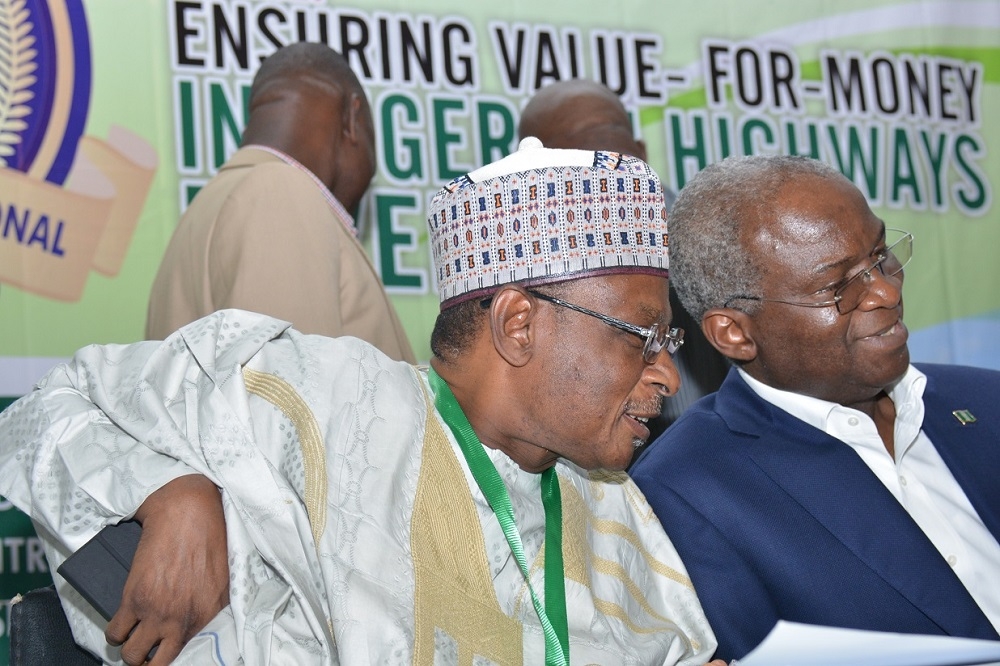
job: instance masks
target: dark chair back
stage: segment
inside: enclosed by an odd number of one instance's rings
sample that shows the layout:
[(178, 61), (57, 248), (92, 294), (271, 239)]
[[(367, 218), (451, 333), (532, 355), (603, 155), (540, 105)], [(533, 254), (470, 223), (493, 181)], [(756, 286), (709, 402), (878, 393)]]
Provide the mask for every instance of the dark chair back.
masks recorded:
[(92, 666), (103, 662), (76, 645), (54, 587), (50, 586), (30, 591), (11, 604), (9, 618), (10, 666)]

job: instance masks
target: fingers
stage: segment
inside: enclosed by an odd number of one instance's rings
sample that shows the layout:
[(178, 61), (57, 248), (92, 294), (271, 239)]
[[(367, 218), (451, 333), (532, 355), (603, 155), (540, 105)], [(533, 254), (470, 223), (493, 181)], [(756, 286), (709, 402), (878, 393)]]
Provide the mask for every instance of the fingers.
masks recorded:
[(131, 609), (123, 606), (119, 610), (111, 619), (105, 630), (105, 638), (110, 645), (117, 646), (124, 644), (135, 627), (138, 622), (138, 618)]
[[(130, 665), (144, 663), (147, 658), (152, 666), (168, 663), (178, 655), (187, 641), (211, 620), (228, 602), (229, 576), (225, 521), (220, 492), (209, 480), (194, 474), (173, 480), (148, 497), (135, 515), (141, 521), (143, 530), (124, 588), (121, 605), (105, 633), (109, 643), (122, 645), (121, 658)], [(146, 654), (157, 643), (159, 647), (155, 656)]]
[[(146, 629), (143, 623), (139, 623), (122, 646), (120, 654), (123, 661), (130, 666), (140, 666), (146, 662), (150, 652), (155, 648), (159, 640), (157, 632)], [(169, 663), (167, 660), (159, 663)]]
[[(144, 624), (137, 620), (135, 614), (127, 611), (120, 611), (112, 619), (105, 631), (105, 637), (110, 645), (121, 646), (120, 654), (123, 661), (130, 666), (137, 666), (148, 662), (152, 664), (168, 664), (179, 654), (183, 646), (175, 641), (165, 639), (161, 640), (159, 633), (150, 622)], [(158, 655), (162, 655), (158, 660), (153, 658)]]
[(186, 643), (186, 640), (184, 643), (168, 639), (164, 639), (158, 646), (154, 647), (148, 656), (148, 666), (165, 666), (173, 662), (180, 653)]
[[(139, 618), (145, 614), (141, 610), (143, 606), (133, 594), (132, 589), (127, 583), (120, 608), (112, 618), (105, 630), (105, 637), (110, 645), (121, 646), (120, 654), (123, 661), (130, 666), (142, 665), (148, 661), (152, 664), (169, 663), (177, 656), (183, 647), (183, 643), (179, 643), (165, 638), (164, 623), (155, 621), (149, 618), (144, 622)], [(161, 652), (166, 655), (153, 662), (154, 657)], [(161, 646), (174, 646), (166, 650)]]

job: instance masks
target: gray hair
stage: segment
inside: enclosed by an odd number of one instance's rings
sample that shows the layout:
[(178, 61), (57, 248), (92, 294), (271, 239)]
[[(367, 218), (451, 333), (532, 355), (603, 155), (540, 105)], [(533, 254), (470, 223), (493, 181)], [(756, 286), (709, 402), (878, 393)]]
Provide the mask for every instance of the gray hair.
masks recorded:
[[(725, 306), (734, 296), (747, 295), (759, 296), (763, 269), (759, 258), (748, 251), (744, 245), (741, 230), (747, 220), (773, 215), (776, 197), (781, 187), (803, 176), (843, 179), (840, 172), (817, 160), (798, 156), (734, 156), (713, 164), (698, 173), (683, 187), (670, 211), (668, 220), (671, 281), (683, 305), (696, 321), (700, 321), (707, 310)], [(754, 315), (761, 304), (758, 300), (738, 300), (740, 309)]]

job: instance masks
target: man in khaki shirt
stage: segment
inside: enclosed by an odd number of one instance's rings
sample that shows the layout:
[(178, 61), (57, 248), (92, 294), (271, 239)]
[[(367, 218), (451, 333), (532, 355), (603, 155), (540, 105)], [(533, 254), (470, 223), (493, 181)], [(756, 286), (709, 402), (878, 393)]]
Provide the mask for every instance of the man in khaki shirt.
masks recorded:
[(251, 89), (250, 114), (240, 150), (220, 168), (219, 173), (203, 188), (182, 217), (163, 258), (151, 292), (146, 329), (147, 339), (162, 339), (185, 324), (223, 308), (240, 308), (288, 320), (300, 331), (336, 337), (348, 335), (367, 340), (394, 359), (414, 361), (414, 355), (393, 306), (356, 235), (355, 220), (349, 212), (356, 209), (375, 172), (374, 130), (370, 109), (360, 83), (342, 56), (323, 44), (297, 43), (283, 48), (267, 58), (256, 75)]

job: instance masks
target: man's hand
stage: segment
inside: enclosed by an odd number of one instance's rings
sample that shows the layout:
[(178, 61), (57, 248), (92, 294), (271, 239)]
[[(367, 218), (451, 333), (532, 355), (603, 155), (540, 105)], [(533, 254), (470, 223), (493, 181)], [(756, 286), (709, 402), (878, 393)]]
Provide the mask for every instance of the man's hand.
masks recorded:
[(712, 661), (705, 665), (707, 666), (727, 666), (726, 662), (722, 660), (714, 660)]
[(130, 666), (137, 666), (144, 663), (150, 650), (158, 645), (155, 656), (149, 660), (150, 666), (169, 664), (180, 652), (186, 643), (229, 603), (229, 576), (226, 531), (220, 493), (213, 483), (203, 476), (192, 475), (177, 478), (150, 495), (135, 514), (135, 519), (143, 525), (143, 531), (125, 586), (121, 605), (106, 628), (105, 637), (111, 645), (122, 645), (121, 658)]

